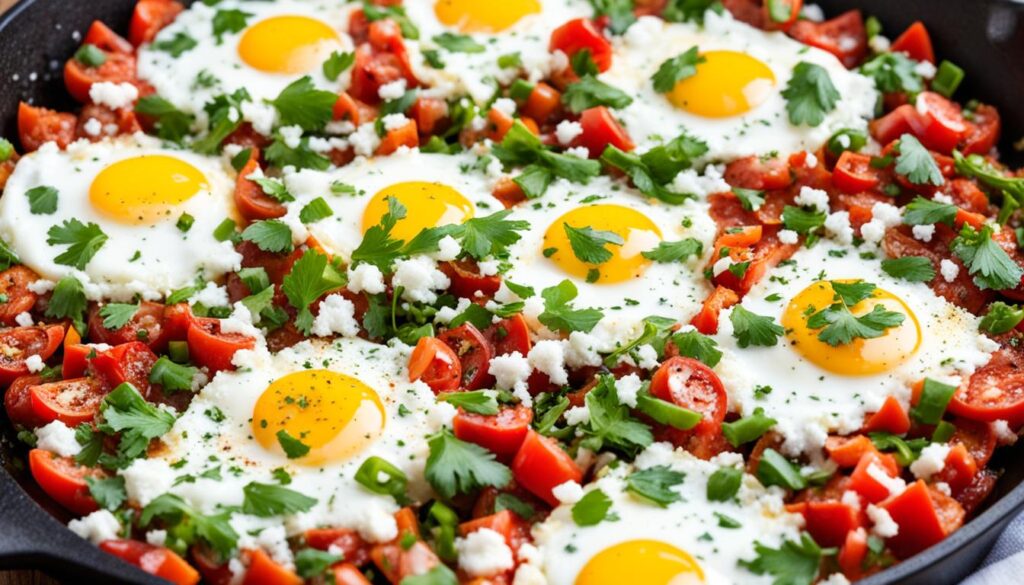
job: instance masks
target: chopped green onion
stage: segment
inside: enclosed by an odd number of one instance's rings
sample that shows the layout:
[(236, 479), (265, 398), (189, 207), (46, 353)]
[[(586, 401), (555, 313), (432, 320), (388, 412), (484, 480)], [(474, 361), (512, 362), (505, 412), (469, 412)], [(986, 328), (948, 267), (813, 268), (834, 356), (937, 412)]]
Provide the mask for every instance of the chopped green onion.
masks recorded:
[(743, 473), (741, 469), (730, 467), (722, 467), (711, 474), (708, 479), (706, 491), (706, 496), (709, 501), (727, 501), (732, 499), (738, 492), (741, 485)]
[(528, 99), (534, 88), (534, 84), (533, 84), (521, 79), (517, 79), (511, 86), (509, 89), (509, 94), (511, 98), (521, 101)]
[(774, 425), (776, 424), (776, 420), (765, 415), (763, 408), (758, 407), (751, 415), (740, 419), (730, 423), (723, 423), (722, 428), (723, 434), (732, 446), (737, 447), (743, 444), (757, 440)]
[(98, 67), (102, 65), (106, 62), (107, 58), (106, 54), (95, 45), (87, 43), (81, 46), (75, 54), (73, 59), (89, 67)]
[(678, 406), (670, 402), (656, 398), (645, 393), (637, 395), (637, 409), (646, 414), (659, 423), (668, 425), (680, 430), (688, 430), (700, 423), (703, 417), (700, 413)]
[(799, 472), (795, 465), (773, 449), (769, 448), (763, 452), (758, 467), (757, 474), (760, 481), (766, 486), (776, 485), (791, 490), (800, 490), (805, 488), (807, 484), (806, 480)]
[(867, 137), (865, 133), (852, 129), (846, 128), (838, 131), (831, 136), (827, 142), (827, 148), (829, 152), (836, 156), (840, 155), (845, 151), (859, 152), (867, 143)]
[(406, 501), (406, 492), (408, 481), (407, 477), (402, 470), (385, 460), (376, 456), (371, 456), (365, 460), (355, 474), (356, 481), (373, 493), (392, 496), (400, 503)]
[(171, 359), (173, 362), (181, 364), (188, 363), (190, 357), (188, 343), (184, 341), (170, 341), (168, 345), (168, 352)]
[(12, 143), (8, 140), (0, 137), (0, 162), (5, 162), (9, 160), (14, 154), (14, 147)]
[(937, 443), (947, 443), (953, 436), (957, 430), (955, 425), (947, 421), (940, 421), (936, 426), (933, 432), (931, 440)]
[(964, 70), (955, 64), (947, 60), (943, 60), (940, 64), (934, 78), (931, 83), (931, 88), (936, 92), (948, 98), (954, 94), (964, 78), (965, 74)]
[(459, 520), (457, 515), (451, 508), (439, 501), (434, 501), (429, 510), (429, 519), (438, 524), (434, 530), (435, 544), (435, 551), (442, 560), (453, 561), (457, 558), (457, 552), (455, 548), (455, 539)]
[(215, 240), (222, 242), (232, 240), (236, 234), (236, 222), (229, 218), (220, 223), (215, 229), (213, 233)]
[(195, 219), (193, 216), (187, 213), (182, 213), (177, 222), (176, 226), (181, 232), (185, 233), (189, 231), (194, 223)]
[(920, 423), (935, 425), (940, 421), (952, 396), (956, 391), (958, 387), (944, 384), (926, 377), (924, 381), (920, 399), (917, 405), (911, 408), (910, 415)]

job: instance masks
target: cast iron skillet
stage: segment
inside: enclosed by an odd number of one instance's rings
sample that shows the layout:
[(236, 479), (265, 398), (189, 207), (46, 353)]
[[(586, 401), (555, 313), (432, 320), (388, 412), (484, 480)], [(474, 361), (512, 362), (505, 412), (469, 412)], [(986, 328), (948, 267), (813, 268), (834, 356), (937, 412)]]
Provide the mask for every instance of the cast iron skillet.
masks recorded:
[[(891, 37), (919, 18), (927, 24), (940, 57), (950, 58), (967, 70), (967, 80), (957, 97), (976, 97), (999, 107), (1004, 123), (1003, 158), (1020, 163), (1022, 158), (1010, 145), (1024, 134), (1024, 11), (1024, 4), (1007, 0), (817, 0), (831, 17), (846, 9), (858, 7), (878, 17)], [(117, 31), (125, 31), (136, 0), (24, 0), (0, 19), (0, 136), (16, 137), (16, 110), (19, 99), (57, 109), (71, 109), (75, 106), (64, 90), (61, 72), (65, 60), (78, 48), (80, 36), (94, 19), (101, 19)], [(0, 472), (0, 568), (33, 568), (77, 582), (160, 583), (164, 582), (100, 551), (64, 528), (55, 517), (66, 522), (67, 516), (36, 487), (24, 469), (23, 452), (14, 439), (9, 421), (0, 419), (0, 461), (7, 472)], [(957, 583), (978, 564), (1010, 520), (1024, 508), (1024, 444), (996, 455), (993, 468), (1005, 470), (984, 512), (940, 544), (884, 572), (861, 582), (865, 585), (933, 585)]]

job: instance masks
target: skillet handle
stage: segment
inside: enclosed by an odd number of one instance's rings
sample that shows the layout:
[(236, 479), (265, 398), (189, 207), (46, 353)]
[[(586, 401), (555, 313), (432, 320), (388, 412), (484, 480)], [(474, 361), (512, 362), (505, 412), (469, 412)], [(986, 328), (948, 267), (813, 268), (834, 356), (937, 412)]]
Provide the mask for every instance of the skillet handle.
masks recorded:
[(84, 582), (162, 584), (166, 583), (102, 551), (73, 533), (28, 497), (18, 484), (8, 473), (0, 470), (0, 569), (32, 569), (42, 571), (52, 576), (70, 579), (74, 582)]

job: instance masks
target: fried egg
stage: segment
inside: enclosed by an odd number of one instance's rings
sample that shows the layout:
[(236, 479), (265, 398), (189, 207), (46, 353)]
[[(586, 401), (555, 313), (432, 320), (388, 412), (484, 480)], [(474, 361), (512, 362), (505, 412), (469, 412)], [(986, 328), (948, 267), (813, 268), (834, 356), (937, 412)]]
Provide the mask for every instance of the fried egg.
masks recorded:
[[(802, 518), (785, 512), (780, 490), (764, 488), (753, 476), (744, 474), (737, 497), (727, 502), (712, 501), (707, 498), (708, 477), (721, 467), (742, 465), (742, 458), (734, 454), (721, 455), (710, 461), (701, 461), (681, 449), (673, 451), (667, 443), (655, 443), (637, 458), (635, 465), (619, 465), (585, 488), (586, 492), (601, 490), (612, 502), (610, 513), (616, 516), (591, 526), (578, 526), (573, 520), (572, 505), (564, 504), (532, 529), (537, 553), (532, 555), (524, 572), (541, 571), (550, 585), (613, 585), (630, 582), (671, 585), (711, 585), (771, 583), (773, 577), (755, 575), (738, 564), (740, 560), (750, 561), (755, 557), (754, 542), (777, 548), (784, 540), (797, 541)], [(666, 466), (685, 475), (682, 482), (670, 489), (679, 495), (679, 499), (663, 508), (626, 491), (626, 478), (633, 472), (656, 466)]]
[[(232, 171), (218, 158), (203, 157), (188, 151), (169, 150), (154, 139), (140, 135), (95, 143), (81, 141), (60, 152), (52, 143), (22, 158), (7, 184), (0, 205), (0, 234), (25, 263), (45, 279), (56, 281), (73, 274), (85, 285), (85, 293), (92, 299), (130, 300), (135, 295), (156, 300), (176, 289), (192, 284), (198, 276), (212, 280), (239, 267), (241, 259), (230, 242), (217, 241), (213, 232), (226, 219), (234, 217)], [(84, 229), (62, 240), (54, 230), (67, 230), (77, 222)], [(47, 188), (55, 193), (52, 207), (36, 197)], [(95, 249), (95, 255), (90, 258), (81, 251)]]
[(342, 3), (335, 0), (284, 0), (273, 2), (245, 0), (226, 0), (210, 6), (198, 1), (180, 14), (174, 22), (162, 30), (153, 42), (140, 48), (138, 62), (139, 78), (153, 85), (159, 95), (186, 112), (199, 113), (212, 98), (244, 88), (256, 103), (277, 97), (286, 86), (304, 76), (310, 76), (317, 87), (335, 91), (346, 78), (332, 81), (325, 77), (322, 66), (332, 52), (352, 52), (352, 42), (344, 31), (346, 24)]
[[(688, 321), (710, 289), (702, 273), (700, 261), (709, 251), (715, 228), (705, 204), (693, 200), (674, 206), (650, 199), (606, 177), (598, 177), (585, 186), (556, 179), (542, 197), (515, 206), (509, 219), (527, 221), (530, 227), (510, 250), (510, 269), (505, 278), (517, 284), (531, 286), (538, 292), (568, 279), (576, 285), (579, 295), (575, 302), (580, 307), (601, 308), (607, 319), (629, 326), (653, 315)], [(620, 243), (603, 245), (609, 259), (600, 263), (585, 262), (577, 256), (569, 239), (569, 232), (586, 228), (612, 234)], [(675, 242), (691, 237), (701, 243), (702, 253), (678, 262), (659, 263), (642, 255), (664, 242)]]
[[(548, 48), (552, 31), (570, 19), (593, 16), (592, 6), (586, 0), (505, 0), (501, 2), (482, 2), (475, 0), (425, 0), (404, 4), (408, 18), (420, 29), (419, 41), (407, 42), (416, 75), (433, 91), (442, 95), (468, 95), (481, 104), (488, 102), (495, 93), (497, 83), (508, 84), (523, 73), (532, 81), (538, 81), (551, 72), (551, 55)], [(436, 40), (444, 35), (466, 35), (472, 39), (475, 46), (469, 50), (451, 51)], [(503, 67), (498, 63), (501, 56), (518, 63)], [(437, 58), (444, 65), (438, 68)]]
[[(707, 142), (709, 159), (724, 160), (773, 152), (815, 151), (838, 129), (849, 128), (865, 131), (874, 109), (878, 95), (870, 79), (847, 69), (831, 54), (793, 40), (780, 32), (765, 32), (734, 20), (728, 13), (721, 15), (709, 10), (703, 27), (694, 23), (669, 23), (653, 17), (641, 17), (623, 36), (613, 39), (614, 54), (611, 68), (599, 79), (630, 94), (633, 103), (615, 113), (641, 152), (686, 132)], [(819, 126), (791, 125), (787, 112), (787, 102), (782, 94), (793, 75), (793, 68), (801, 61), (823, 66), (842, 98)], [(667, 60), (677, 57), (696, 46), (703, 61), (696, 65), (696, 72), (663, 93), (656, 91), (651, 78)]]
[[(455, 410), (445, 403), (435, 404), (434, 394), (424, 383), (408, 382), (406, 350), (386, 347), (355, 338), (344, 338), (330, 344), (307, 341), (273, 355), (261, 348), (236, 354), (237, 371), (219, 373), (200, 392), (165, 437), (160, 453), (123, 471), (130, 500), (143, 505), (164, 492), (175, 494), (199, 509), (209, 512), (220, 506), (241, 505), (244, 486), (253, 481), (276, 484), (282, 469), (292, 479), (286, 486), (318, 500), (311, 510), (284, 518), (257, 519), (237, 512), (231, 521), (243, 538), (239, 546), (245, 549), (247, 532), (285, 523), (289, 535), (316, 526), (351, 528), (373, 542), (392, 539), (396, 530), (392, 516), (399, 506), (392, 497), (369, 492), (353, 476), (368, 456), (381, 457), (407, 474), (411, 498), (422, 501), (430, 492), (422, 473), (428, 450), (426, 438), (449, 421)], [(279, 436), (282, 432), (308, 446), (308, 453), (293, 459), (283, 450)]]
[(406, 217), (398, 221), (391, 235), (407, 242), (425, 228), (461, 223), (473, 217), (489, 215), (503, 209), (503, 205), (491, 195), (490, 180), (482, 171), (473, 168), (477, 161), (475, 156), (433, 154), (405, 151), (391, 156), (357, 160), (335, 171), (324, 173), (306, 170), (286, 177), (285, 182), (297, 200), (289, 205), (297, 210), (316, 197), (322, 197), (333, 211), (333, 215), (308, 226), (309, 232), (326, 250), (347, 260), (370, 227), (380, 224), (388, 209), (388, 198), (393, 197), (406, 208)]
[[(892, 277), (882, 271), (879, 259), (823, 240), (810, 249), (802, 249), (744, 296), (742, 307), (755, 314), (770, 317), (786, 331), (775, 346), (739, 348), (730, 317), (732, 310), (723, 311), (716, 339), (726, 352), (716, 369), (729, 393), (732, 408), (747, 416), (758, 406), (778, 421), (776, 428), (786, 439), (784, 448), (791, 453), (822, 447), (827, 432), (851, 433), (861, 427), (866, 413), (877, 411), (888, 396), (894, 396), (907, 408), (912, 384), (925, 377), (954, 381), (986, 363), (997, 344), (978, 331), (978, 318), (938, 296), (924, 283), (914, 283)], [(818, 338), (823, 329), (809, 326), (809, 316), (835, 303), (831, 282), (868, 282), (877, 286), (871, 296), (849, 309), (857, 317), (878, 307), (902, 315), (902, 322), (872, 339), (855, 338), (852, 343), (832, 345)]]

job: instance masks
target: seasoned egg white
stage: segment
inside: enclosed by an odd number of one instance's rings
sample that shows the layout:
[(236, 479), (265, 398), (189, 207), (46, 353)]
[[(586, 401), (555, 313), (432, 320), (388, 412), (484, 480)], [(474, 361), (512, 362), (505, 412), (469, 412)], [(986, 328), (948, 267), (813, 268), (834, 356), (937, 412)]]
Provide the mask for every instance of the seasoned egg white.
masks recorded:
[[(716, 339), (726, 353), (716, 368), (729, 394), (731, 408), (745, 415), (760, 407), (779, 422), (775, 428), (787, 439), (783, 447), (791, 453), (820, 448), (829, 432), (849, 433), (861, 428), (866, 413), (877, 411), (888, 396), (894, 396), (907, 408), (910, 397), (910, 386), (926, 376), (951, 382), (985, 364), (998, 344), (978, 331), (978, 318), (935, 294), (926, 283), (916, 283), (894, 278), (882, 271), (879, 259), (823, 240), (810, 249), (802, 249), (753, 288), (742, 300), (742, 307), (758, 315), (768, 316), (788, 330), (773, 347), (739, 347), (730, 318), (733, 309), (723, 311)], [(860, 280), (874, 284), (889, 297), (884, 308), (905, 314), (904, 322), (881, 338), (835, 347), (810, 341), (795, 342), (794, 332), (807, 335), (806, 314), (814, 311), (793, 298), (822, 280)], [(813, 306), (815, 311), (826, 308), (832, 297), (831, 293)]]
[[(234, 217), (232, 171), (218, 158), (205, 157), (186, 151), (166, 149), (159, 141), (140, 134), (96, 143), (78, 141), (62, 152), (52, 143), (21, 158), (0, 199), (0, 235), (19, 256), (24, 264), (52, 282), (73, 274), (81, 281), (90, 300), (129, 300), (136, 295), (155, 300), (195, 281), (197, 277), (212, 279), (239, 268), (241, 259), (230, 242), (217, 241), (213, 233), (224, 220)], [(57, 260), (76, 244), (54, 241), (50, 231), (75, 221), (87, 226), (94, 224), (107, 238), (82, 269)], [(56, 208), (37, 207), (33, 212), (30, 194), (43, 187), (56, 190)], [(88, 244), (92, 236), (80, 239)]]
[[(802, 518), (785, 512), (781, 491), (776, 488), (765, 488), (752, 476), (744, 474), (737, 497), (729, 501), (712, 501), (707, 498), (708, 477), (721, 467), (742, 466), (742, 458), (734, 454), (723, 454), (710, 461), (701, 461), (681, 449), (673, 450), (668, 443), (655, 443), (639, 455), (634, 465), (621, 464), (584, 488), (586, 492), (601, 490), (613, 502), (609, 513), (616, 517), (591, 526), (579, 526), (574, 522), (571, 504), (562, 504), (533, 529), (536, 550), (529, 554), (528, 564), (518, 571), (533, 574), (541, 573), (550, 585), (608, 585), (625, 582), (661, 582), (720, 585), (735, 583), (770, 584), (773, 577), (755, 575), (738, 564), (739, 560), (753, 561), (755, 541), (774, 549), (785, 540), (798, 541)], [(684, 475), (681, 483), (669, 488), (679, 494), (679, 500), (661, 507), (626, 490), (626, 479), (632, 472), (663, 465)]]
[[(798, 42), (779, 32), (766, 32), (734, 20), (727, 12), (721, 15), (708, 11), (703, 26), (695, 23), (670, 23), (654, 17), (642, 17), (621, 37), (613, 39), (614, 51), (612, 67), (599, 78), (633, 97), (633, 103), (615, 113), (641, 152), (685, 132), (707, 142), (709, 159), (728, 160), (744, 156), (817, 150), (837, 129), (850, 128), (864, 131), (873, 114), (878, 95), (871, 80), (847, 69), (831, 54)], [(824, 67), (841, 98), (819, 126), (791, 125), (782, 93), (792, 77), (793, 67), (803, 61)], [(651, 79), (665, 61), (676, 57), (696, 46), (708, 62), (697, 65), (696, 74), (677, 85), (672, 98), (655, 90)]]

